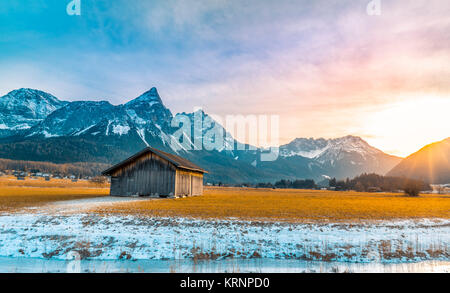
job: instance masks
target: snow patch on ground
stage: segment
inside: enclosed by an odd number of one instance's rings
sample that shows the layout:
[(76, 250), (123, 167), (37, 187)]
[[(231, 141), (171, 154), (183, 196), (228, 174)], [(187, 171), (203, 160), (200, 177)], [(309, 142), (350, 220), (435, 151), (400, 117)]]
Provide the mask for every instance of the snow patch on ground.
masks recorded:
[(112, 206), (117, 203), (120, 203), (134, 201), (163, 200), (162, 199), (152, 198), (116, 197), (108, 196), (103, 197), (99, 197), (83, 199), (72, 200), (64, 201), (59, 201), (48, 204), (42, 207), (34, 207), (27, 209), (33, 211), (38, 210), (39, 214), (51, 215), (60, 214), (66, 214), (83, 213), (92, 210), (104, 207), (108, 207)]
[(331, 223), (324, 224), (312, 223), (301, 224), (240, 221), (236, 220), (201, 220), (181, 218), (156, 218), (128, 216), (100, 216), (88, 214), (70, 214), (69, 205), (78, 208), (84, 204), (89, 208), (96, 204), (107, 204), (112, 202), (95, 202), (90, 204), (85, 201), (63, 205), (63, 213), (55, 214), (58, 204), (51, 213), (0, 215), (0, 257), (15, 257), (65, 259), (74, 252), (79, 253), (82, 258), (101, 260), (133, 259), (144, 260), (209, 259), (217, 260), (226, 259), (251, 259), (256, 258), (350, 262), (362, 263), (371, 262), (397, 263), (430, 260), (441, 260), (448, 261), (450, 256), (450, 220), (386, 221), (359, 224)]

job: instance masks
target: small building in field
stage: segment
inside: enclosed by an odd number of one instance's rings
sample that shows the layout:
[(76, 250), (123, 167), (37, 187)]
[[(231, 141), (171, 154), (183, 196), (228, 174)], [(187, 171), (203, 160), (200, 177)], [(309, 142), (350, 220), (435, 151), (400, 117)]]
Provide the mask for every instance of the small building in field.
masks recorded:
[(203, 176), (206, 171), (189, 161), (179, 156), (167, 153), (151, 147), (148, 147), (122, 162), (104, 171), (102, 175), (111, 177), (111, 183), (110, 196), (142, 196), (165, 197), (196, 196), (203, 194)]
[(374, 193), (378, 192), (382, 192), (382, 189), (379, 187), (368, 187), (367, 191), (370, 192)]

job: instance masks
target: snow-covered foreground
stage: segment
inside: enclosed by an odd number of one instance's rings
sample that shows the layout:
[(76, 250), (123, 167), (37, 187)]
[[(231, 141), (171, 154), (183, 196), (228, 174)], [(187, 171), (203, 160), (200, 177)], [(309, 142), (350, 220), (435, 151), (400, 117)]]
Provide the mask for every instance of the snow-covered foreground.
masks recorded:
[(319, 261), (365, 263), (384, 263), (397, 264), (422, 261), (445, 261), (447, 267), (450, 260), (450, 220), (397, 221), (364, 223), (360, 224), (340, 223), (318, 224), (319, 223), (301, 224), (258, 222), (246, 222), (235, 220), (209, 221), (205, 220), (156, 218), (141, 218), (130, 216), (98, 216), (86, 214), (11, 214), (0, 216), (0, 257), (13, 258), (64, 260), (75, 258), (88, 259), (96, 261), (119, 260), (189, 260), (198, 261), (205, 260), (226, 261), (240, 259), (259, 259), (301, 261)]

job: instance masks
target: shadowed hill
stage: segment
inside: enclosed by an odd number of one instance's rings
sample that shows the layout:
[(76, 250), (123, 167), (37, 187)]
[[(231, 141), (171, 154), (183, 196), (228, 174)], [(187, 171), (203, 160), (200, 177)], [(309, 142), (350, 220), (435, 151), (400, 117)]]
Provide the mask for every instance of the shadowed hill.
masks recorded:
[(396, 176), (405, 177), (423, 180), (432, 183), (450, 183), (450, 138), (445, 139), (445, 140), (428, 145), (424, 147), (417, 152), (409, 156), (402, 161), (388, 173), (388, 176)]

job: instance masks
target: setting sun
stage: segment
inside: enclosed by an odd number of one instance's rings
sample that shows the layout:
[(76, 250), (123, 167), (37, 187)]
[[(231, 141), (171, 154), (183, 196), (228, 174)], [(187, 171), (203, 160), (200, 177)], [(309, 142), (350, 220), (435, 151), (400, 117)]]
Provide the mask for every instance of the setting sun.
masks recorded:
[(425, 97), (423, 98), (417, 98), (388, 105), (382, 111), (376, 112), (368, 118), (363, 128), (364, 132), (372, 136), (367, 139), (369, 143), (392, 154), (400, 156), (407, 156), (412, 153), (415, 152), (428, 143), (441, 140), (446, 138), (450, 132), (450, 117), (449, 113), (450, 107), (450, 98)]

